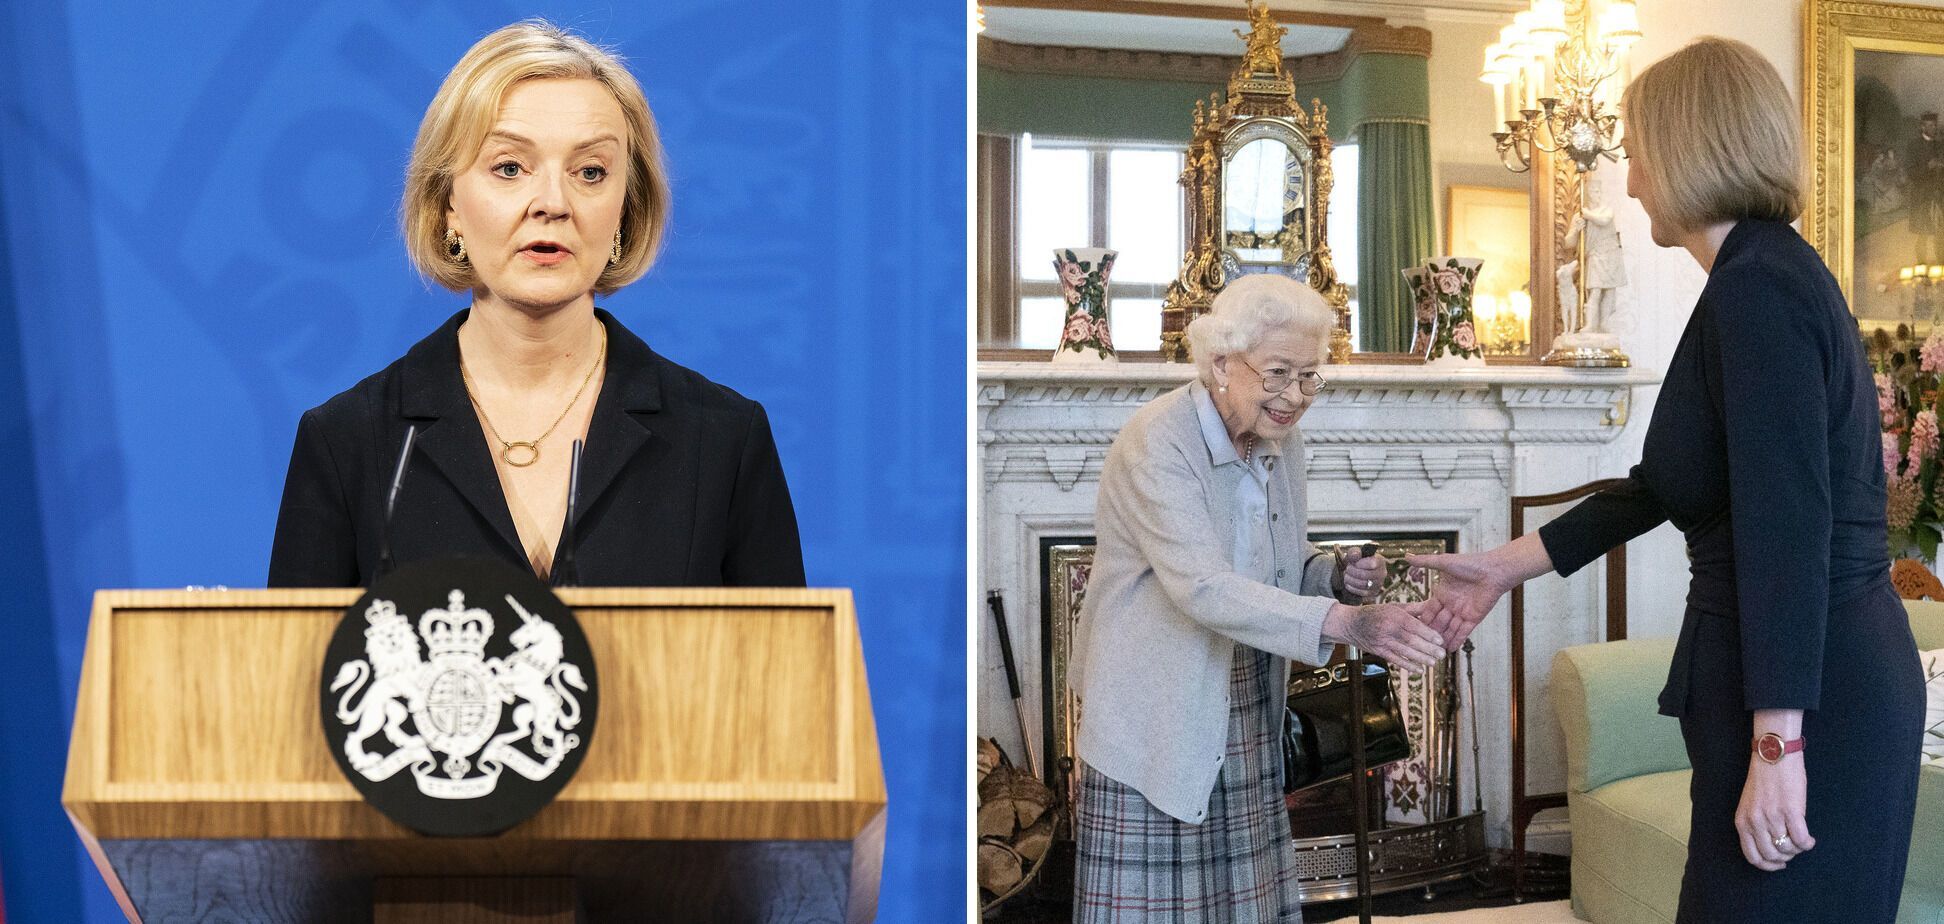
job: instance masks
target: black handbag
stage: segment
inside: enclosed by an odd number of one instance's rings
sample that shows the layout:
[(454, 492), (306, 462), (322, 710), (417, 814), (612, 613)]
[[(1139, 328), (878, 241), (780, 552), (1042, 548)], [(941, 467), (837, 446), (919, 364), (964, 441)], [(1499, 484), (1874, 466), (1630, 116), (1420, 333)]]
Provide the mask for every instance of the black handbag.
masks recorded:
[[(1350, 711), (1350, 664), (1338, 663), (1294, 674), (1289, 685), (1282, 739), (1284, 759), (1284, 793), (1290, 793), (1346, 776), (1352, 771)], [(1382, 661), (1366, 660), (1364, 667), (1364, 715), (1366, 766), (1371, 769), (1411, 757), (1411, 747), (1392, 688), (1389, 669)]]

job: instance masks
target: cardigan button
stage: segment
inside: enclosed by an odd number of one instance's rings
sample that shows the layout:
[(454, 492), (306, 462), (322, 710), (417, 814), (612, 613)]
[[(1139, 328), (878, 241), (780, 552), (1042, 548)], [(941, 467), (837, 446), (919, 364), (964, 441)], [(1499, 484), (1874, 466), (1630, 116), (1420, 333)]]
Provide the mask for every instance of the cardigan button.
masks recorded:
[(1279, 581), (1284, 578), (1286, 573), (1284, 569), (1279, 568), (1276, 572), (1276, 577)]

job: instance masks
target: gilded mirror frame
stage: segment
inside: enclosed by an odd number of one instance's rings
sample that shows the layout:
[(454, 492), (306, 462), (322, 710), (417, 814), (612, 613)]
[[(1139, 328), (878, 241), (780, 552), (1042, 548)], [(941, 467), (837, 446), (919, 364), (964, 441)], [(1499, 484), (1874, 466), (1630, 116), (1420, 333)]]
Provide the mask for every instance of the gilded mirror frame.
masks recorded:
[(1208, 311), (1213, 298), (1229, 281), (1223, 257), (1229, 254), (1225, 217), (1228, 158), (1247, 143), (1264, 137), (1282, 141), (1306, 161), (1303, 234), (1307, 252), (1279, 263), (1251, 263), (1263, 267), (1285, 266), (1291, 275), (1297, 274), (1326, 298), (1338, 320), (1330, 342), (1330, 362), (1343, 363), (1350, 355), (1348, 291), (1337, 277), (1328, 239), (1328, 212), (1333, 180), (1326, 108), (1315, 98), (1307, 112), (1294, 98), (1294, 81), (1285, 68), (1279, 39), (1286, 33), (1267, 6), (1250, 1), (1247, 49), (1229, 79), (1226, 94), (1212, 94), (1206, 108), (1198, 101), (1193, 112), (1193, 132), (1181, 178), (1189, 224), (1188, 249), (1175, 282), (1170, 284), (1163, 301), (1161, 325), (1161, 356), (1176, 363), (1189, 360), (1184, 334), (1189, 323)]

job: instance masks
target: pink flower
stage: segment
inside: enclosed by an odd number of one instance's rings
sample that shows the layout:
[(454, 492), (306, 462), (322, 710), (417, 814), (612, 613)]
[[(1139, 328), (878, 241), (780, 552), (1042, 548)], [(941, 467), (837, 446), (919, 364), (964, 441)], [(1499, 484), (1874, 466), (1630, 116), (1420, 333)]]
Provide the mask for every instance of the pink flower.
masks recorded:
[(1461, 350), (1470, 351), (1476, 348), (1477, 343), (1473, 326), (1471, 322), (1467, 321), (1455, 325), (1451, 332), (1452, 340)]
[(1933, 373), (1944, 371), (1944, 330), (1933, 330), (1920, 349), (1920, 371)]
[(1883, 426), (1887, 428), (1895, 426), (1897, 422), (1896, 396), (1892, 379), (1885, 373), (1876, 373), (1874, 377), (1877, 392), (1880, 415), (1883, 422)]
[(1089, 339), (1093, 329), (1092, 321), (1085, 312), (1076, 312), (1068, 318), (1064, 334), (1062, 345), (1084, 343)]
[(1896, 433), (1886, 432), (1882, 434), (1882, 461), (1887, 476), (1892, 479), (1896, 478), (1901, 457), (1898, 437)]
[(1077, 288), (1086, 282), (1086, 272), (1082, 270), (1077, 262), (1061, 261), (1056, 261), (1056, 267), (1065, 286)]
[(1456, 270), (1447, 269), (1438, 271), (1435, 275), (1436, 284), (1439, 291), (1446, 295), (1455, 295), (1459, 293), (1461, 288), (1461, 277)]
[(1917, 414), (1911, 432), (1907, 461), (1908, 470), (1914, 474), (1923, 462), (1936, 457), (1939, 447), (1938, 419), (1935, 411), (1928, 409)]
[(1078, 304), (1080, 300), (1080, 294), (1078, 290), (1075, 286), (1061, 282), (1062, 297), (1070, 307)]

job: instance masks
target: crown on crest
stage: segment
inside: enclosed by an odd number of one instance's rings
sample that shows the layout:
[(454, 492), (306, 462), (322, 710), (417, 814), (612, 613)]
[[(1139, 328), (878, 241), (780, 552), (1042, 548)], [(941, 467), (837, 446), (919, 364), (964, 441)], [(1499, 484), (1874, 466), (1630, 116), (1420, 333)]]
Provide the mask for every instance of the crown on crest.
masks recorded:
[(430, 655), (434, 657), (448, 652), (483, 656), (485, 646), (495, 630), (492, 618), (484, 609), (466, 607), (463, 592), (455, 588), (449, 595), (449, 606), (443, 610), (429, 610), (421, 617), (419, 631), (426, 638)]
[(372, 627), (381, 627), (399, 619), (395, 604), (391, 600), (379, 599), (374, 599), (368, 606), (365, 612), (365, 617)]

